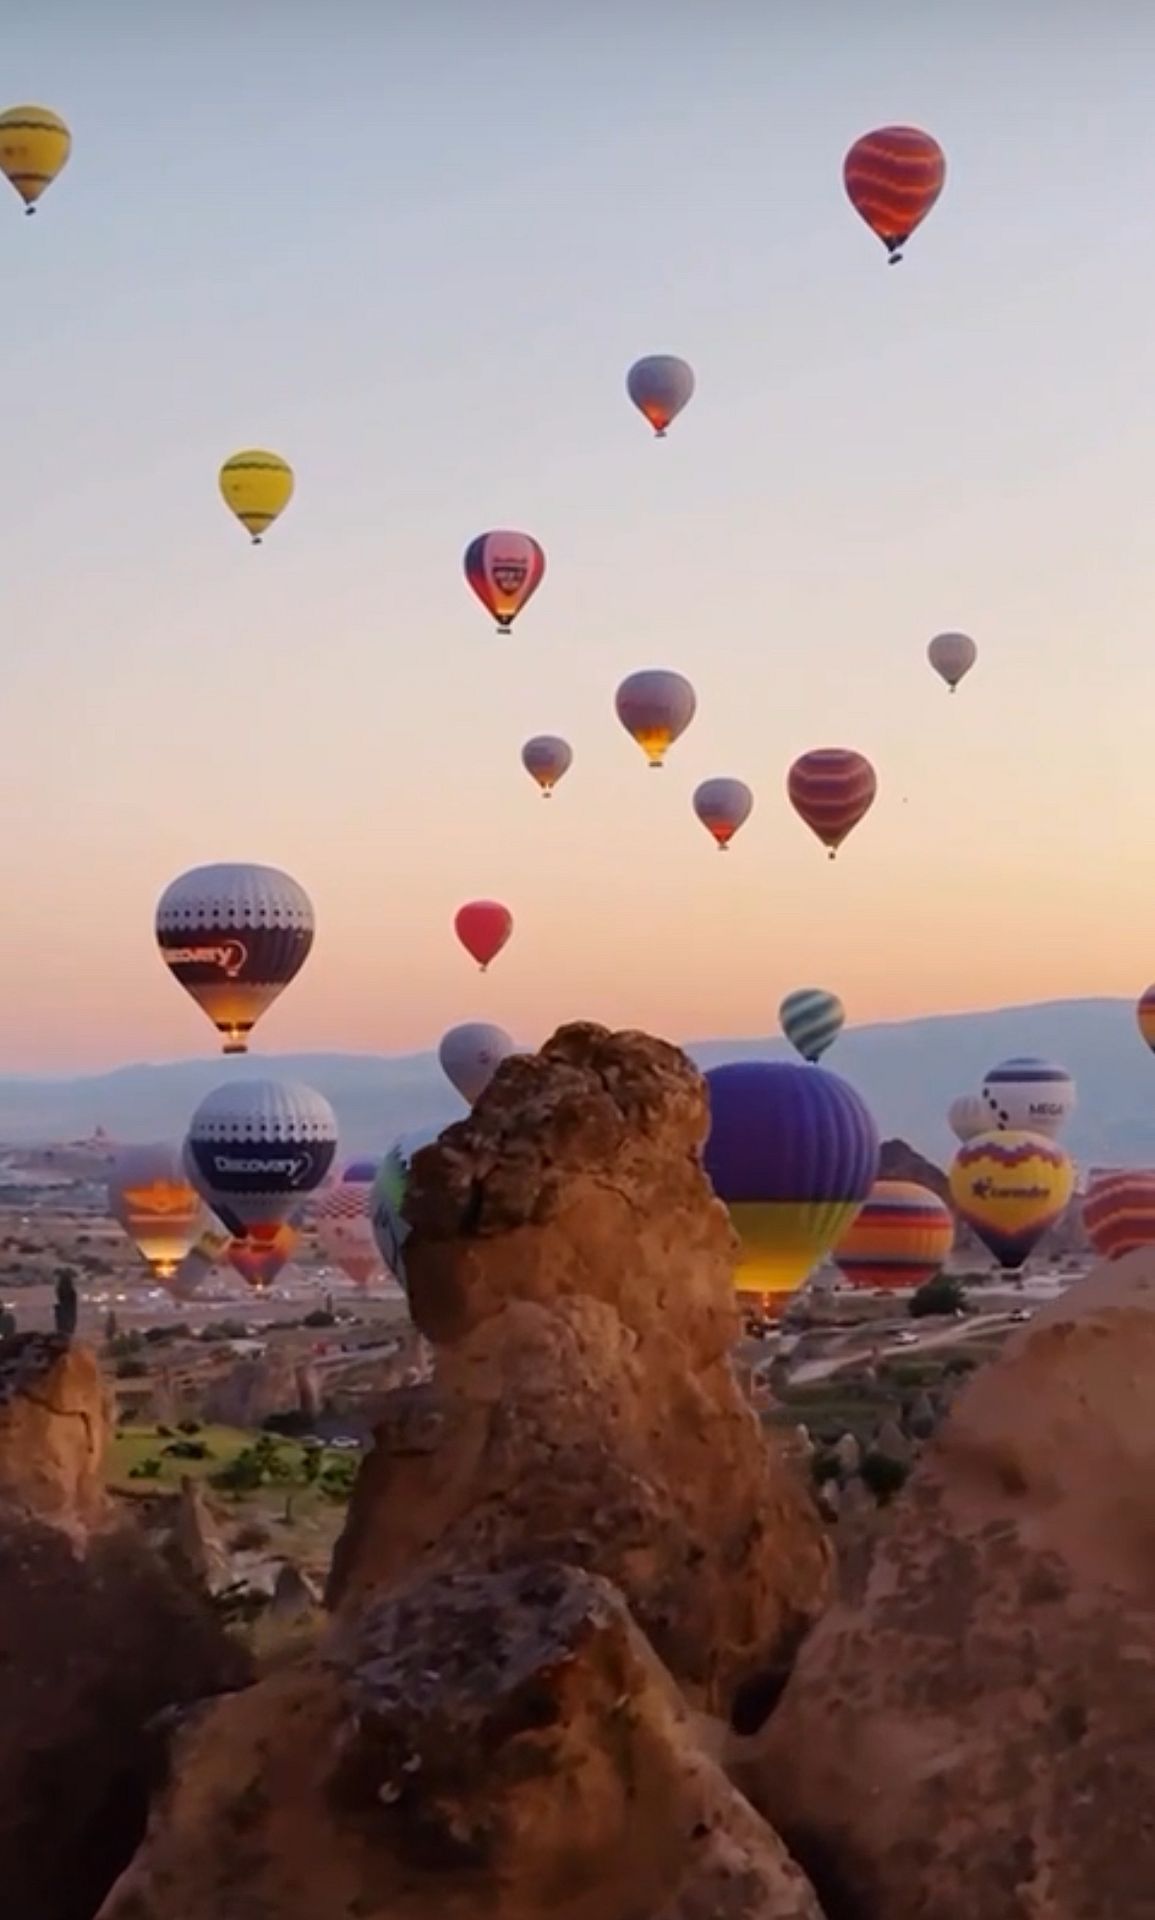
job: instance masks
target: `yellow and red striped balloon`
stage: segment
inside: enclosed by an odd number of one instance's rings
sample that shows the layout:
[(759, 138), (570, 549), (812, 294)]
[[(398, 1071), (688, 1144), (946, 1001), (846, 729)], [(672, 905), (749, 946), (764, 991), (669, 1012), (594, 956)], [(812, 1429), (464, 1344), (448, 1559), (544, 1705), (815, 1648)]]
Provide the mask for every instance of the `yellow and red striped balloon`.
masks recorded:
[(843, 174), (845, 190), (856, 211), (887, 248), (891, 265), (901, 259), (903, 245), (935, 205), (946, 179), (946, 158), (937, 141), (921, 130), (903, 126), (890, 126), (865, 134), (853, 144), (844, 159)]
[(1143, 1039), (1149, 1048), (1155, 1053), (1155, 984), (1151, 984), (1141, 995), (1136, 1005), (1136, 1016), (1139, 1029)]
[(832, 1256), (847, 1280), (855, 1287), (885, 1289), (915, 1288), (933, 1277), (939, 1270), (953, 1244), (954, 1224), (949, 1208), (929, 1188), (912, 1181), (883, 1179), (876, 1181), (857, 1216), (834, 1247)]
[(1083, 1224), (1093, 1249), (1103, 1257), (1113, 1260), (1137, 1249), (1155, 1244), (1155, 1169), (1097, 1169), (1089, 1176), (1083, 1207)]
[(860, 753), (850, 749), (829, 748), (812, 750), (799, 757), (789, 769), (787, 781), (788, 798), (800, 816), (828, 849), (830, 858), (871, 807), (877, 792), (877, 778), (871, 763)]

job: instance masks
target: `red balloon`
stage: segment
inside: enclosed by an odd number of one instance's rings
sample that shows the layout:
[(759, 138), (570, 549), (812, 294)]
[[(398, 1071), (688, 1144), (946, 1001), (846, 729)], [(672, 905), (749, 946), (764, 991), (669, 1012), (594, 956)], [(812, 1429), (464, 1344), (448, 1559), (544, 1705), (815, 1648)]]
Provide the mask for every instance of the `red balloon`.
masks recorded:
[(788, 776), (788, 796), (796, 811), (829, 850), (831, 858), (849, 833), (865, 815), (875, 799), (877, 782), (873, 767), (863, 755), (853, 750), (829, 748), (814, 750), (803, 755), (791, 766)]
[(843, 172), (845, 190), (857, 212), (886, 247), (892, 264), (901, 258), (902, 246), (934, 206), (945, 184), (946, 160), (942, 148), (930, 135), (911, 127), (895, 126), (875, 130), (856, 141), (845, 157)]
[(513, 918), (508, 908), (497, 902), (486, 900), (477, 900), (462, 906), (455, 916), (455, 930), (458, 938), (469, 954), (477, 961), (482, 973), (507, 943), (513, 928)]

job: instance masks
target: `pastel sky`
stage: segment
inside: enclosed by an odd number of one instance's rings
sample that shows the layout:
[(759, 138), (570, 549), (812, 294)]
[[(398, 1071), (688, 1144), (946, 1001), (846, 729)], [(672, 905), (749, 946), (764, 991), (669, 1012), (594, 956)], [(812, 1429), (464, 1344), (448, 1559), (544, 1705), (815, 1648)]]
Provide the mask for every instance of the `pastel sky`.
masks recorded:
[[(312, 960), (261, 1029), (268, 1048), (416, 1049), (462, 1018), (495, 1018), (528, 1042), (581, 1015), (687, 1037), (767, 1033), (788, 987), (833, 985), (858, 1021), (1056, 996), (1137, 992), (1155, 972), (1151, 823), (1155, 776), (1155, 141), (1151, 112), (1155, 8), (1017, 0), (661, 0), (550, 6), (526, 0), (261, 0), (147, 8), (131, 0), (41, 0), (4, 23), (4, 88), (65, 114), (75, 157), (33, 222), (0, 197), (3, 655), (0, 768), (7, 935), (0, 953), (0, 1069), (56, 1068), (208, 1052), (212, 1033), (155, 955), (153, 905), (169, 877), (205, 860), (259, 859), (289, 868), (313, 894), (320, 928)], [(841, 157), (858, 133), (895, 120), (928, 127), (949, 154), (944, 197), (895, 270), (843, 199)], [(785, 802), (788, 762), (814, 745), (856, 745), (878, 766), (880, 799), (833, 866)], [(520, 628), (500, 641), (461, 580), (460, 555), (474, 532), (524, 526), (547, 548), (548, 576)], [(697, 685), (700, 713), (661, 775), (650, 773), (612, 714), (619, 678), (650, 664), (677, 667)], [(298, 497), (261, 551), (252, 551), (216, 496), (220, 460), (252, 443), (283, 451), (298, 472)], [(655, 443), (623, 394), (628, 363), (657, 350), (691, 359), (699, 394), (665, 443)], [(689, 809), (694, 784), (715, 773), (748, 779), (758, 805), (729, 857), (720, 859)], [(454, 908), (472, 895), (504, 898), (517, 916), (513, 943), (483, 980), (453, 940)], [(541, 730), (569, 737), (575, 766), (552, 804), (543, 806), (518, 761), (523, 738)], [(977, 637), (981, 663), (954, 700), (924, 663), (929, 635), (955, 626)]]

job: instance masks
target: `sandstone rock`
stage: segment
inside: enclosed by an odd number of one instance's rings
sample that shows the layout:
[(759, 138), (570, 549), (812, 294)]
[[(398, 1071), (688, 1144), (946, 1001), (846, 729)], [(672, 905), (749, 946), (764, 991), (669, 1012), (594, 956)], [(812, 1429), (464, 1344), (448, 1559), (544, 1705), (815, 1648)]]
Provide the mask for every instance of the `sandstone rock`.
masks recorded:
[(25, 1332), (0, 1343), (0, 1500), (78, 1530), (100, 1520), (108, 1510), (103, 1477), (109, 1427), (107, 1394), (96, 1357), (89, 1348), (54, 1335)]
[(925, 1389), (919, 1391), (914, 1397), (906, 1414), (904, 1424), (908, 1433), (917, 1439), (926, 1439), (933, 1433), (938, 1419), (938, 1410), (930, 1394)]
[(902, 1465), (908, 1465), (914, 1457), (914, 1449), (897, 1420), (891, 1418), (883, 1421), (880, 1425), (874, 1441), (873, 1450), (890, 1460)]
[(189, 1475), (182, 1478), (172, 1526), (172, 1551), (184, 1566), (196, 1585), (211, 1596), (223, 1592), (233, 1581), (231, 1561), (220, 1530), (201, 1488)]
[(277, 1571), (270, 1600), (270, 1612), (278, 1617), (289, 1619), (310, 1615), (321, 1606), (321, 1594), (306, 1572), (290, 1561), (284, 1561)]
[(1149, 1920), (1155, 1913), (1155, 1818), (1151, 1806), (1151, 1730), (1155, 1717), (1155, 1561), (1151, 1490), (1155, 1480), (1155, 1256), (1145, 1251), (1103, 1268), (1039, 1313), (959, 1395), (890, 1513), (859, 1592), (851, 1591), (811, 1635), (743, 1780), (812, 1872), (832, 1916), (951, 1920)]
[(258, 1428), (270, 1414), (298, 1409), (299, 1395), (296, 1368), (285, 1351), (273, 1352), (239, 1358), (223, 1377), (210, 1383), (203, 1396), (202, 1417), (206, 1424), (218, 1424), (244, 1428)]
[[(359, 1920), (459, 1920), (498, 1912), (506, 1920), (822, 1920), (811, 1890), (784, 1850), (699, 1745), (678, 1693), (607, 1582), (558, 1564), (543, 1562), (494, 1574), (430, 1575), (372, 1606), (328, 1661), (313, 1659), (226, 1703), (182, 1734), (170, 1789), (145, 1846), (102, 1910), (101, 1920), (214, 1920), (243, 1911), (246, 1920), (316, 1920), (317, 1914), (356, 1915)], [(266, 1741), (270, 1708), (287, 1733), (277, 1744)], [(298, 1816), (303, 1801), (313, 1810), (307, 1827)]]
[(849, 1479), (860, 1471), (862, 1460), (862, 1448), (858, 1437), (851, 1431), (843, 1434), (835, 1445), (834, 1452), (842, 1479)]

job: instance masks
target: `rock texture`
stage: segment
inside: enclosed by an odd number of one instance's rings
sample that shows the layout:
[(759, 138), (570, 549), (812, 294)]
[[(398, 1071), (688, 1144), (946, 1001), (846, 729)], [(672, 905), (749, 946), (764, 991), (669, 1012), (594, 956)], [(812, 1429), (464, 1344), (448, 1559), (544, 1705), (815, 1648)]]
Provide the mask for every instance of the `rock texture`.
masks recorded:
[(1151, 1745), (1155, 1714), (1155, 1257), (1147, 1251), (1103, 1268), (1039, 1314), (959, 1396), (896, 1506), (863, 1579), (813, 1632), (743, 1781), (812, 1873), (831, 1920), (1144, 1920), (1155, 1916), (1155, 1817), (1151, 1804)]
[(497, 1913), (518, 1920), (819, 1920), (813, 1895), (776, 1840), (708, 1756), (701, 1729), (779, 1693), (799, 1642), (828, 1598), (832, 1553), (811, 1495), (769, 1446), (741, 1396), (727, 1357), (736, 1329), (730, 1227), (698, 1164), (707, 1117), (703, 1082), (682, 1054), (658, 1041), (581, 1026), (562, 1030), (536, 1057), (505, 1061), (472, 1115), (414, 1161), (407, 1260), (413, 1317), (438, 1350), (435, 1382), (396, 1394), (360, 1480), (330, 1589), (337, 1621), (325, 1646), (207, 1714), (187, 1735), (148, 1841), (106, 1908), (105, 1920), (311, 1920), (320, 1911), (371, 1920), (442, 1920)]
[(105, 1497), (100, 1471), (109, 1438), (105, 1400), (95, 1359), (86, 1348), (27, 1334), (0, 1345), (0, 1859), (3, 1863), (1, 1907), (18, 1920), (87, 1920), (141, 1837), (150, 1787), (163, 1744), (149, 1725), (160, 1712), (238, 1682), (246, 1668), (205, 1610), (171, 1577), (133, 1526), (118, 1520)]

